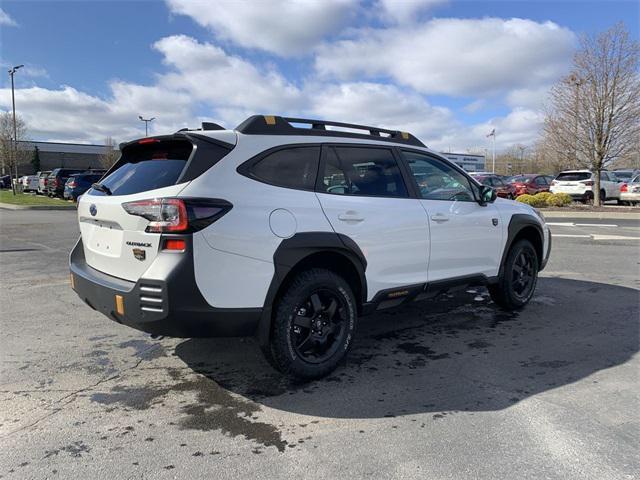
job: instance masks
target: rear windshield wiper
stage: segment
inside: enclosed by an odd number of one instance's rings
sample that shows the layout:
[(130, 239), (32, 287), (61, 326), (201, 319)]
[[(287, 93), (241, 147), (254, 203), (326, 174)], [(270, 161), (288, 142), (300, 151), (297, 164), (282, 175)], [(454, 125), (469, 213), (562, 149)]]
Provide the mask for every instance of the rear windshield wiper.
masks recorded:
[(93, 183), (92, 186), (93, 189), (101, 191), (108, 195), (112, 195), (112, 193), (110, 189), (106, 186), (99, 183)]

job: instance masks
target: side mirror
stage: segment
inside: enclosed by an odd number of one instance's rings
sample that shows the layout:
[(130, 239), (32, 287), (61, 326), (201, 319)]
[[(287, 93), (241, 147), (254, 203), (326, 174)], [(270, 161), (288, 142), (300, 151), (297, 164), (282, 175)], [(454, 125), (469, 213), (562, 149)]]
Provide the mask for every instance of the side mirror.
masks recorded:
[(493, 203), (497, 197), (496, 191), (492, 188), (484, 185), (480, 189), (480, 196), (479, 205), (485, 205), (489, 203)]

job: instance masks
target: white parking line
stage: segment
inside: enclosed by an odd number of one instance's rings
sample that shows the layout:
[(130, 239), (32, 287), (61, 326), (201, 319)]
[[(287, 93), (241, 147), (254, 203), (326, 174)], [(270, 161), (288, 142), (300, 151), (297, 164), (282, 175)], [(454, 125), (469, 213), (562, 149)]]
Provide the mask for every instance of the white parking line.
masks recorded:
[(582, 227), (618, 227), (618, 225), (614, 224), (600, 224), (576, 223), (575, 226)]
[(591, 238), (591, 235), (587, 235), (569, 234), (552, 234), (552, 237), (555, 238), (561, 237), (564, 238)]
[(576, 227), (608, 227), (610, 228), (619, 226), (616, 224), (608, 224), (592, 223), (594, 224), (586, 223), (561, 222), (547, 222), (547, 225), (552, 226)]

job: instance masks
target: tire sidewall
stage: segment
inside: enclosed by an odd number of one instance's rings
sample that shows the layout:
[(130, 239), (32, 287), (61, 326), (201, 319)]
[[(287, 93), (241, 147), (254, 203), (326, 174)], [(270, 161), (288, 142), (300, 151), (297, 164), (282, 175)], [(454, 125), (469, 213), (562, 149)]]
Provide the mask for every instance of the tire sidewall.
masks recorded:
[[(516, 308), (520, 308), (527, 304), (533, 296), (537, 286), (539, 267), (539, 260), (534, 247), (528, 240), (521, 240), (514, 244), (509, 253), (505, 267), (504, 276), (505, 274), (504, 288), (511, 304)], [(526, 297), (521, 297), (514, 292), (511, 276), (513, 265), (517, 257), (523, 250), (527, 250), (530, 253), (534, 263), (534, 271), (533, 284), (529, 292)]]
[[(315, 269), (309, 272), (305, 272), (301, 278), (306, 274), (314, 279), (311, 281), (302, 283), (295, 281), (283, 296), (276, 309), (272, 341), (272, 352), (279, 369), (295, 376), (307, 378), (318, 378), (325, 375), (334, 369), (343, 360), (350, 348), (354, 339), (357, 321), (357, 309), (354, 296), (348, 284), (339, 276), (327, 270)], [(338, 348), (332, 356), (324, 362), (315, 364), (307, 362), (297, 354), (293, 345), (291, 332), (296, 308), (300, 302), (307, 298), (317, 289), (326, 289), (331, 290), (343, 299), (348, 311), (348, 318), (345, 326), (346, 331)]]

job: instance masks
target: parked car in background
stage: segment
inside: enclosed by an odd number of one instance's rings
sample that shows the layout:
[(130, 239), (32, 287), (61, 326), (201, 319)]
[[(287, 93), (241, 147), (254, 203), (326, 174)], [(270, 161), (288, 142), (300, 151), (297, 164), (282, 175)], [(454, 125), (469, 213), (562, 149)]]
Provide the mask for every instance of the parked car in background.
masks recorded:
[[(593, 189), (595, 182), (595, 175), (590, 170), (568, 170), (559, 173), (555, 179), (551, 184), (550, 191), (553, 193), (567, 193), (575, 200), (587, 203), (592, 202), (594, 198)], [(600, 176), (600, 195), (601, 201), (616, 199), (620, 202), (620, 187), (613, 175), (610, 175), (608, 171), (601, 171)]]
[(50, 175), (51, 171), (41, 171), (43, 172), (39, 172), (38, 179), (38, 183), (37, 192), (35, 193), (43, 195), (47, 194), (47, 186), (48, 176)]
[(52, 171), (48, 177), (47, 182), (47, 195), (51, 197), (63, 197), (64, 189), (65, 184), (70, 175), (86, 172), (86, 169), (57, 168)]
[(615, 177), (619, 183), (630, 182), (636, 176), (640, 174), (640, 170), (628, 169), (618, 169), (611, 172)]
[(620, 185), (620, 198), (621, 202), (626, 203), (633, 205), (640, 203), (640, 173), (634, 177), (628, 182), (625, 182)]
[(63, 196), (66, 199), (77, 201), (78, 197), (87, 191), (92, 185), (94, 183), (98, 182), (103, 175), (102, 173), (84, 173), (80, 174), (74, 174), (69, 177), (65, 184)]
[(513, 185), (505, 181), (502, 176), (491, 174), (473, 174), (472, 172), (471, 176), (480, 183), (486, 186), (492, 187), (496, 192), (499, 197), (510, 199), (515, 199), (516, 195), (516, 190)]
[(26, 175), (21, 178), (22, 187), (24, 192), (36, 192), (38, 187), (38, 175)]
[(2, 175), (4, 176), (0, 176), (0, 188), (7, 189), (11, 188), (11, 176), (9, 175)]
[(527, 194), (534, 195), (541, 192), (549, 192), (551, 181), (551, 177), (537, 174), (522, 174), (511, 177), (510, 182), (516, 192), (516, 196)]

